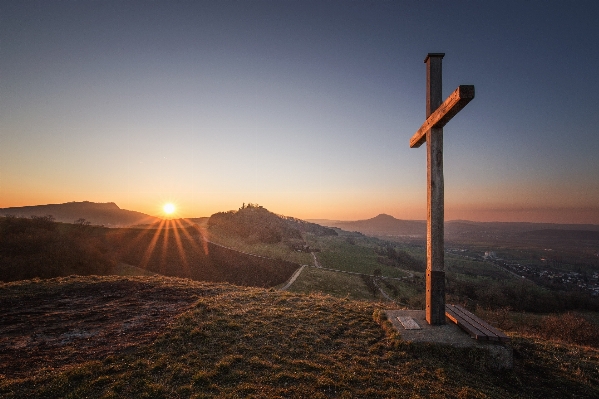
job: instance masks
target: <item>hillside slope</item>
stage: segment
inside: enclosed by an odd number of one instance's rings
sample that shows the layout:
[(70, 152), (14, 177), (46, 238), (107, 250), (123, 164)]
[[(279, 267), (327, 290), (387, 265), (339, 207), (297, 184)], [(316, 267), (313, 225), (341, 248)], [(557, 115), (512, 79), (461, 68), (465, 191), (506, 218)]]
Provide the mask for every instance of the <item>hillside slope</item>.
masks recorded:
[(195, 226), (178, 229), (172, 221), (160, 229), (114, 228), (58, 223), (46, 218), (26, 218), (0, 217), (0, 281), (11, 281), (35, 278), (47, 278), (72, 275), (113, 274), (118, 263), (126, 263), (158, 274), (197, 280), (227, 282), (234, 284), (264, 287), (276, 286), (286, 281), (300, 265), (291, 262), (249, 255), (204, 241), (201, 230)]
[(243, 205), (238, 211), (219, 212), (212, 215), (208, 221), (208, 227), (211, 229), (220, 229), (250, 240), (267, 243), (274, 243), (285, 241), (302, 240), (302, 233), (311, 233), (317, 236), (335, 236), (338, 234), (332, 229), (291, 217), (282, 216), (273, 213), (261, 206), (253, 204)]
[(205, 281), (226, 282), (239, 285), (269, 287), (284, 283), (300, 265), (287, 261), (254, 256), (226, 248), (213, 243), (204, 241), (200, 229), (192, 228), (152, 229), (113, 229), (108, 232), (108, 240), (117, 252), (117, 258), (126, 263), (167, 276), (189, 278), (199, 281)]
[(0, 285), (0, 312), (6, 316), (0, 326), (0, 396), (5, 398), (106, 397), (299, 397), (322, 398), (330, 397), (501, 398), (575, 397), (588, 398), (599, 396), (599, 350), (585, 347), (560, 345), (530, 338), (513, 337), (515, 368), (511, 371), (498, 372), (484, 369), (480, 360), (484, 353), (447, 347), (409, 344), (397, 337), (381, 317), (377, 304), (315, 295), (300, 295), (268, 290), (163, 278), (74, 277), (42, 281), (25, 281)]

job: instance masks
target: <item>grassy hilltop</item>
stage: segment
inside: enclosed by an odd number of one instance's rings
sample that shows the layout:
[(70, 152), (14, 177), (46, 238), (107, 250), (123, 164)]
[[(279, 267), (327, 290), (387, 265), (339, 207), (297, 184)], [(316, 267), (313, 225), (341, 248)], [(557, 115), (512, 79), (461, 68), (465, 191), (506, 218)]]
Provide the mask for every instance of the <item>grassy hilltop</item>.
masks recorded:
[(145, 397), (149, 398), (206, 397), (348, 397), (480, 398), (597, 397), (599, 393), (599, 349), (551, 342), (530, 336), (513, 336), (515, 366), (513, 370), (500, 372), (484, 369), (481, 352), (438, 346), (417, 345), (404, 342), (390, 327), (376, 302), (357, 301), (316, 294), (309, 295), (161, 277), (96, 277), (92, 276), (16, 282), (0, 285), (0, 310), (3, 315), (0, 345), (0, 396), (7, 398)]

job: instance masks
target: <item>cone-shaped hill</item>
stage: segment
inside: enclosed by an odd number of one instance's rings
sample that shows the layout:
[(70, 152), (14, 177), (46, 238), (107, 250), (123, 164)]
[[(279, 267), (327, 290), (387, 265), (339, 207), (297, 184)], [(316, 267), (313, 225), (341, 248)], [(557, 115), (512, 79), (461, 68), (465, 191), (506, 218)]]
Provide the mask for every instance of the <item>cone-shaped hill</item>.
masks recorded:
[(337, 235), (336, 231), (332, 229), (291, 217), (281, 216), (273, 213), (261, 206), (253, 204), (243, 205), (238, 211), (220, 212), (212, 215), (208, 222), (209, 228), (217, 228), (239, 236), (245, 238), (266, 243), (274, 243), (302, 238), (301, 232), (311, 233), (318, 236)]

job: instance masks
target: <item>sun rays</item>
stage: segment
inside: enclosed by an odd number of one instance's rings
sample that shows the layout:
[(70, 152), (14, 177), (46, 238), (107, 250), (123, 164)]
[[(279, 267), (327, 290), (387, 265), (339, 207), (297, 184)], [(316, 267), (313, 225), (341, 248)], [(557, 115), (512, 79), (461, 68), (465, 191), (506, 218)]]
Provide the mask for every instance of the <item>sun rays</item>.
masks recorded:
[[(135, 242), (142, 245), (143, 237), (152, 234), (152, 237), (142, 257), (139, 267), (147, 269), (152, 265), (154, 269), (158, 266), (160, 270), (153, 270), (161, 274), (167, 272), (167, 264), (178, 263), (181, 267), (184, 275), (191, 275), (191, 267), (190, 263), (196, 258), (196, 254), (208, 255), (207, 235), (205, 231), (189, 219), (162, 219), (155, 228), (151, 227), (140, 232)], [(156, 265), (156, 256), (159, 260)]]

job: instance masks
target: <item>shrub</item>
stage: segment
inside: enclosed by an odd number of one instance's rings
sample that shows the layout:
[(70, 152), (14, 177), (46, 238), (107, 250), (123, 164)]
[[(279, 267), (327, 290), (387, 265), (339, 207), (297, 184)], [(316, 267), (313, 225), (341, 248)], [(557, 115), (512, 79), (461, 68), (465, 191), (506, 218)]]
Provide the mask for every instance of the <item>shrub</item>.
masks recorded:
[(599, 347), (599, 328), (591, 323), (579, 314), (569, 312), (561, 315), (554, 315), (546, 317), (541, 324), (540, 334), (543, 338), (548, 339), (558, 340), (570, 343)]

